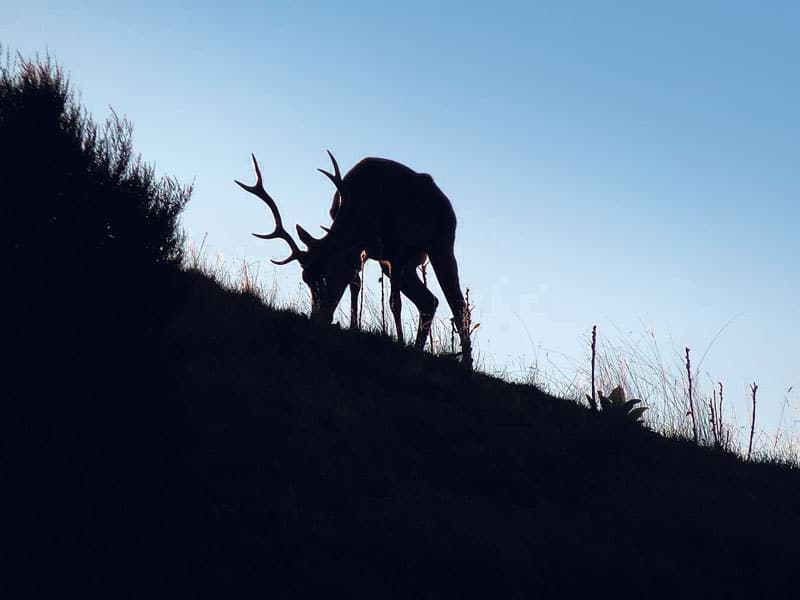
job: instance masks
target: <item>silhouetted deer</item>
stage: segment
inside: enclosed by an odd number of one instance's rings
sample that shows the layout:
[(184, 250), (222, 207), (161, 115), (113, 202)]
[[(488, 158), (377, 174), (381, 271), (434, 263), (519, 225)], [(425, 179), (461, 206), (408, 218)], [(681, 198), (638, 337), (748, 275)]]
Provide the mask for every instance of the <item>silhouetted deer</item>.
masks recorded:
[[(439, 302), (418, 277), (416, 268), (428, 257), (450, 307), (460, 336), (463, 365), (472, 368), (468, 315), (460, 286), (454, 247), (456, 217), (449, 200), (428, 174), (418, 173), (397, 162), (379, 158), (364, 158), (342, 178), (338, 164), (329, 151), (334, 173), (320, 169), (337, 187), (330, 213), (334, 221), (324, 238), (315, 238), (297, 224), (296, 231), (308, 250), (301, 250), (290, 234), (284, 229), (277, 205), (264, 188), (260, 170), (254, 154), (252, 158), (257, 181), (252, 187), (236, 181), (239, 186), (263, 200), (273, 212), (276, 227), (271, 234), (252, 234), (262, 239), (284, 239), (292, 253), (285, 260), (272, 262), (281, 266), (296, 260), (302, 265), (302, 278), (311, 290), (311, 318), (329, 324), (348, 284), (355, 287), (362, 260), (362, 250), (369, 259), (380, 261), (390, 278), (390, 306), (394, 317), (398, 340), (403, 341), (401, 318), (401, 291), (417, 306), (420, 316), (415, 346), (423, 349)], [(355, 314), (355, 300), (352, 300), (351, 320)]]

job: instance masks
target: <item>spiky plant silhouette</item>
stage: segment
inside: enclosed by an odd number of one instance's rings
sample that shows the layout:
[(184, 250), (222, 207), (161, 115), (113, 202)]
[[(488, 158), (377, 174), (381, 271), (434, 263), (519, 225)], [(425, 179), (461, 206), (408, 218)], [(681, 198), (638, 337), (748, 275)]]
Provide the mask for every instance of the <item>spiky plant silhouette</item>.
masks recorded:
[(649, 407), (635, 405), (642, 403), (641, 399), (635, 398), (626, 401), (624, 389), (619, 385), (612, 390), (608, 396), (605, 396), (602, 391), (597, 391), (600, 403), (601, 412), (610, 418), (625, 422), (641, 424), (643, 415)]

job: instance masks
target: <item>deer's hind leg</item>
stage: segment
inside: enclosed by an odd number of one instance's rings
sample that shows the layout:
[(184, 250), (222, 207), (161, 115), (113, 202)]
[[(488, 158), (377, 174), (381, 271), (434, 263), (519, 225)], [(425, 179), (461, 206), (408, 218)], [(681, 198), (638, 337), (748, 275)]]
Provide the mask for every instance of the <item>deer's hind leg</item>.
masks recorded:
[(466, 305), (460, 286), (457, 262), (451, 245), (428, 253), (436, 276), (453, 314), (453, 318), (459, 334), (462, 350), (462, 362), (466, 368), (472, 369), (472, 362), (469, 315), (467, 314)]
[(410, 265), (405, 272), (403, 280), (402, 292), (414, 303), (419, 312), (419, 321), (415, 343), (415, 347), (419, 349), (423, 349), (432, 325), (433, 318), (438, 304), (438, 299), (427, 289), (417, 273), (415, 265)]

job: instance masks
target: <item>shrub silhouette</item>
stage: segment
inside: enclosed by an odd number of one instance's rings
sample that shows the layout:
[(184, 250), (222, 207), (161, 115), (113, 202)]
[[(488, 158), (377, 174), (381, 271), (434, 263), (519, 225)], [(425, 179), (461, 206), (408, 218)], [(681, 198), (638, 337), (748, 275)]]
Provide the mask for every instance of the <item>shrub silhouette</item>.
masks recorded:
[(177, 228), (177, 219), (192, 190), (169, 178), (157, 179), (154, 170), (133, 153), (130, 123), (113, 113), (104, 126), (99, 127), (76, 101), (68, 81), (59, 67), (48, 58), (41, 61), (19, 59), (0, 68), (0, 174), (5, 254), (16, 274), (35, 274), (40, 269), (63, 274), (69, 279), (80, 270), (100, 270), (106, 278), (121, 272), (146, 270), (159, 263), (174, 263), (180, 256), (181, 236)]
[(99, 127), (77, 102), (65, 74), (50, 58), (29, 60), (20, 57), (0, 67), (0, 219), (3, 224), (3, 254), (9, 283), (21, 293), (11, 295), (12, 332), (17, 332), (18, 351), (33, 343), (36, 354), (55, 344), (64, 345), (64, 337), (71, 338), (70, 355), (112, 333), (121, 339), (139, 330), (161, 310), (154, 294), (164, 283), (164, 274), (175, 268), (180, 257), (182, 240), (177, 219), (192, 191), (170, 178), (157, 178), (153, 169), (132, 152), (131, 124), (113, 113), (105, 124)]
[(179, 300), (176, 279), (183, 241), (177, 220), (192, 191), (171, 178), (161, 178), (133, 152), (130, 123), (114, 114), (100, 127), (79, 104), (63, 71), (50, 58), (27, 60), (19, 56), (0, 65), (0, 218), (6, 280), (4, 337), (8, 377), (3, 377), (10, 410), (3, 424), (8, 427), (6, 443), (28, 445), (44, 458), (78, 438), (95, 439), (100, 435), (118, 439), (125, 437), (112, 424), (134, 431), (133, 423), (152, 419), (157, 401), (143, 391), (166, 372), (168, 362), (159, 351), (159, 332)]

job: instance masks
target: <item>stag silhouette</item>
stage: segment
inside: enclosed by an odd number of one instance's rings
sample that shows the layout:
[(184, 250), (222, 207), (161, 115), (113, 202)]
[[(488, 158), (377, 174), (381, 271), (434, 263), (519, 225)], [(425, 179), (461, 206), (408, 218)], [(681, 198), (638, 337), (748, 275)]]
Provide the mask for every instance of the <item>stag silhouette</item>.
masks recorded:
[(261, 239), (283, 239), (292, 251), (286, 259), (272, 262), (281, 266), (297, 260), (302, 268), (302, 278), (311, 291), (311, 319), (329, 324), (348, 284), (351, 291), (351, 324), (356, 322), (356, 300), (360, 283), (359, 270), (364, 256), (380, 262), (390, 281), (390, 307), (394, 318), (398, 340), (403, 341), (401, 317), (401, 293), (415, 304), (420, 314), (415, 346), (423, 349), (439, 302), (419, 278), (417, 267), (429, 259), (450, 308), (460, 336), (462, 364), (472, 369), (469, 316), (461, 290), (454, 248), (456, 217), (449, 200), (428, 174), (418, 173), (398, 162), (381, 158), (363, 158), (343, 178), (334, 156), (328, 150), (334, 173), (319, 169), (337, 187), (330, 211), (333, 222), (325, 237), (315, 238), (298, 224), (295, 230), (307, 249), (302, 251), (284, 227), (277, 205), (264, 188), (262, 176), (256, 158), (251, 155), (257, 182), (251, 186), (235, 181), (241, 188), (255, 195), (269, 206), (275, 222), (275, 229), (269, 234), (252, 234)]

